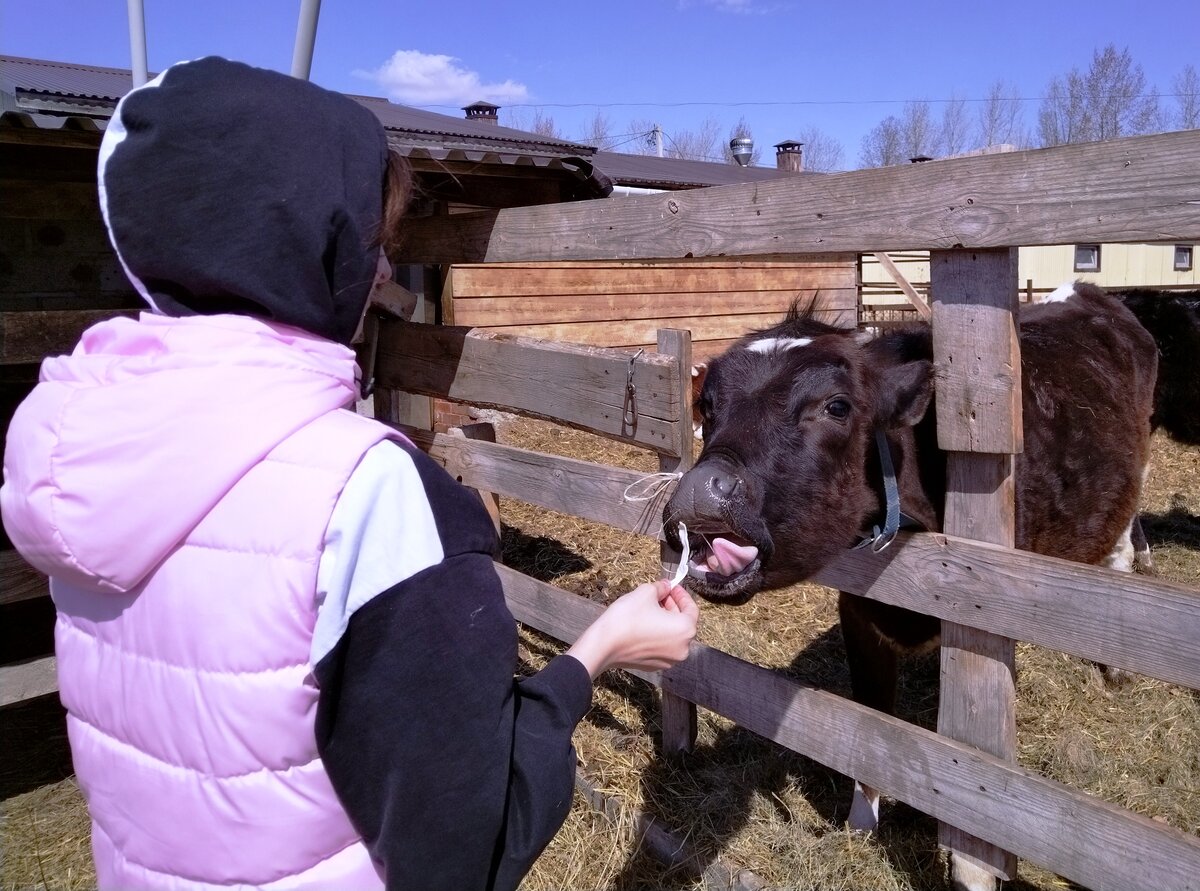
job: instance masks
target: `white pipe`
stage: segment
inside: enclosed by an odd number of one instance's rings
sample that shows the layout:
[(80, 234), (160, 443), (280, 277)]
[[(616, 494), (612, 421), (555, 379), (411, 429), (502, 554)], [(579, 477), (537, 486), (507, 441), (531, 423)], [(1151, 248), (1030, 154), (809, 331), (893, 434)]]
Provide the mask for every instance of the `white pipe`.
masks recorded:
[(144, 10), (142, 0), (127, 0), (130, 41), (132, 84), (134, 88), (141, 86), (147, 82), (148, 76)]
[(314, 50), (317, 25), (320, 8), (320, 0), (302, 0), (294, 50), (291, 73), (295, 77), (306, 80), (309, 78)]
[(636, 197), (644, 195), (657, 194), (669, 190), (660, 189), (615, 185), (609, 197)]

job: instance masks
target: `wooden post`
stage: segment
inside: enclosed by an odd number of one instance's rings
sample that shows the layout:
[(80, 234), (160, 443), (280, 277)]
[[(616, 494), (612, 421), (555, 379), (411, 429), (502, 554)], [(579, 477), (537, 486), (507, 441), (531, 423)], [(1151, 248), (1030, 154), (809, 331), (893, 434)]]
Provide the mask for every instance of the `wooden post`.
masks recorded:
[[(385, 390), (381, 388), (374, 393), (373, 416), (387, 423), (402, 424), (429, 430), (434, 430), (434, 401), (428, 396), (408, 393), (400, 390)], [(400, 285), (417, 299), (411, 318), (415, 322), (433, 323), (434, 308), (429, 304), (430, 280), (436, 278), (427, 267), (408, 264), (396, 267), (395, 275)]]
[[(694, 435), (691, 410), (691, 371), (692, 363), (690, 330), (664, 329), (657, 332), (657, 349), (659, 354), (673, 356), (676, 360), (675, 376), (680, 385), (680, 414), (672, 444), (677, 456), (660, 456), (659, 467), (662, 472), (685, 472), (692, 466)], [(694, 746), (698, 732), (696, 704), (662, 689), (660, 696), (663, 752), (690, 751)], [(661, 552), (663, 569), (668, 575), (674, 572), (681, 555), (672, 550), (664, 541)]]
[[(1015, 454), (1022, 450), (1020, 357), (1016, 321), (1019, 292), (1017, 250), (1008, 248), (982, 251), (931, 251), (931, 287), (939, 446), (948, 452), (945, 532), (1009, 547), (1014, 545)], [(1008, 760), (1016, 760), (1014, 641), (950, 622), (942, 622), (941, 683), (938, 732)], [(1016, 876), (1016, 857), (948, 824), (940, 825), (940, 844), (951, 851), (951, 877), (954, 888), (978, 889), (995, 886), (995, 877), (1010, 879)]]

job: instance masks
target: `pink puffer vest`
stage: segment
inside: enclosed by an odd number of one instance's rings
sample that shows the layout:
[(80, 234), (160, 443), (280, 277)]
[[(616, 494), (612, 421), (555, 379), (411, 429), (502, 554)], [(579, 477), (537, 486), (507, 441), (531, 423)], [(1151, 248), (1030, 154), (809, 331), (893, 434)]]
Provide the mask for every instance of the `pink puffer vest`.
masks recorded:
[(376, 889), (383, 883), (337, 800), (316, 749), (313, 727), (318, 697), (308, 659), (316, 614), (314, 595), (323, 537), (333, 506), (362, 454), (389, 433), (378, 423), (339, 409), (317, 418), (287, 438), (239, 480), (196, 527), (139, 586), (125, 594), (88, 592), (61, 578), (51, 583), (59, 614), (56, 636), (61, 694), (66, 707), (76, 770), (93, 818), (93, 847), (100, 888), (163, 888)]

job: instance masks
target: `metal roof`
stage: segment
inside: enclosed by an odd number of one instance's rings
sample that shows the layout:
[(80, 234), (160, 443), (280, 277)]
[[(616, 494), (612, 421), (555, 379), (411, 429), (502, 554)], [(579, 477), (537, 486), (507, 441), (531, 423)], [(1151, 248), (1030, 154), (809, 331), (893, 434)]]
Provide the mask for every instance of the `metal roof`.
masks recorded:
[[(618, 185), (666, 189), (679, 189), (764, 180), (792, 174), (772, 168), (740, 167), (730, 164), (600, 152), (586, 144), (551, 138), (477, 119), (458, 118), (393, 103), (383, 98), (346, 94), (375, 113), (387, 131), (390, 145), (413, 159), (531, 167), (557, 170), (574, 168), (573, 158), (583, 158)], [(5, 93), (0, 126), (74, 130), (103, 129), (119, 99), (133, 87), (130, 70), (0, 55), (0, 92)]]
[(617, 184), (649, 188), (680, 189), (771, 180), (798, 174), (776, 168), (758, 167), (741, 167), (734, 164), (666, 158), (598, 151), (590, 159), (596, 168), (603, 171)]
[[(20, 105), (34, 107), (55, 101), (63, 103), (65, 112), (71, 112), (82, 98), (94, 101), (88, 105), (107, 117), (119, 99), (132, 88), (132, 76), (128, 70), (64, 63), (4, 55), (0, 55), (0, 83), (6, 91), (17, 95)], [(595, 148), (579, 143), (554, 139), (477, 120), (458, 118), (395, 104), (384, 98), (346, 94), (351, 98), (370, 109), (386, 128), (444, 144), (454, 143), (461, 148), (475, 147), (482, 148), (514, 147), (531, 148), (557, 154), (591, 154)]]

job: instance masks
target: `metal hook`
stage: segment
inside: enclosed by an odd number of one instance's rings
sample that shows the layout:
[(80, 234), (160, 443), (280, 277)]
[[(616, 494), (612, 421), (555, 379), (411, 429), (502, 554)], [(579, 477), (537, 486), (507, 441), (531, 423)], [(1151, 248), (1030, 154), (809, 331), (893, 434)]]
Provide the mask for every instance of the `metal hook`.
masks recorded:
[(640, 348), (630, 359), (627, 376), (622, 423), (624, 428), (636, 429), (637, 419), (636, 386), (633, 379), (636, 360), (644, 353), (644, 348)]

